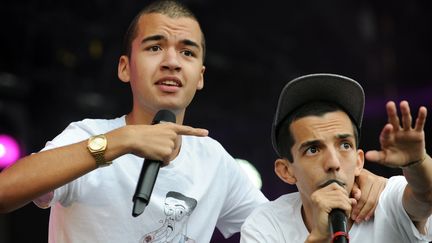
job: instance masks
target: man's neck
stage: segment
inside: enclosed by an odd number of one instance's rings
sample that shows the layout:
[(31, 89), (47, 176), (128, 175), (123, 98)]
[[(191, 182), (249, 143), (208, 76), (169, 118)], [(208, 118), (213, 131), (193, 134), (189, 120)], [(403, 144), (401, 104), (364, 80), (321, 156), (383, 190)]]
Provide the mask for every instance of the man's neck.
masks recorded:
[[(148, 125), (152, 124), (153, 119), (157, 112), (152, 112), (154, 113), (148, 112), (138, 112), (134, 110), (133, 110), (128, 114), (125, 116), (126, 125), (137, 125), (141, 124), (144, 125)], [(183, 124), (184, 116), (184, 112), (180, 112), (182, 113), (177, 113), (175, 114), (176, 118), (176, 123), (179, 124)]]

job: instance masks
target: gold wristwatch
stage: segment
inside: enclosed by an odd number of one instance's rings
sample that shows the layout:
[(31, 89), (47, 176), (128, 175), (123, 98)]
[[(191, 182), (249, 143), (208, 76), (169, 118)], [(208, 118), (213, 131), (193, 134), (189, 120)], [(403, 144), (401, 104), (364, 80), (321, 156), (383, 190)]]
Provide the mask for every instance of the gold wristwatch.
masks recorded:
[(107, 140), (105, 135), (104, 134), (100, 134), (100, 135), (93, 136), (88, 139), (88, 142), (87, 147), (89, 151), (94, 158), (96, 162), (97, 167), (102, 167), (107, 166), (112, 164), (112, 161), (106, 161), (104, 157), (104, 154), (107, 148)]

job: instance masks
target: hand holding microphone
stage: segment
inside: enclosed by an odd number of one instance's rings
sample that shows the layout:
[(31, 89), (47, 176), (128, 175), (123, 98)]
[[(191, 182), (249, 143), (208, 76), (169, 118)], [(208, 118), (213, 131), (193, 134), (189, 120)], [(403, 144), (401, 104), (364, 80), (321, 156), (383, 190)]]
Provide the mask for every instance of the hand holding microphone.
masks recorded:
[[(332, 241), (334, 243), (348, 243), (349, 239), (347, 227), (347, 217), (345, 213), (342, 209), (336, 208), (331, 211), (329, 215), (329, 228), (331, 233)], [(335, 183), (343, 187), (345, 186), (345, 184), (337, 180), (330, 180), (326, 183)]]
[[(133, 197), (133, 202), (134, 202), (132, 214), (135, 218), (142, 213), (149, 202), (150, 198), (159, 170), (162, 161), (147, 159), (144, 162), (138, 181), (135, 193)], [(176, 119), (175, 115), (171, 111), (165, 110), (160, 110), (155, 116), (151, 125), (158, 124), (161, 122), (171, 122), (175, 123)]]
[[(333, 208), (334, 207), (334, 202), (341, 200), (345, 195), (341, 195), (339, 188), (334, 188), (340, 186), (345, 188), (345, 183), (335, 179), (331, 179), (320, 185), (320, 190), (316, 192), (321, 194), (323, 196), (316, 196), (321, 198), (325, 197), (329, 199), (323, 200), (318, 200), (324, 205), (328, 205), (320, 208), (327, 208), (329, 207), (334, 209), (332, 209), (328, 215), (328, 229), (330, 233), (331, 241), (333, 243), (349, 243), (348, 228), (348, 219), (343, 208)], [(338, 186), (334, 185), (333, 188), (327, 186), (333, 183), (340, 185)]]
[[(143, 213), (144, 209), (148, 205), (159, 170), (160, 167), (163, 162), (162, 160), (145, 159), (138, 181), (134, 195), (132, 199), (134, 203), (133, 207), (132, 214), (135, 217)], [(167, 110), (160, 110), (155, 116), (153, 120), (152, 125), (158, 124), (162, 122), (169, 122), (174, 124), (167, 124), (167, 126), (159, 129), (164, 129), (164, 134), (163, 139), (174, 139), (180, 135), (205, 136), (209, 135), (206, 129), (195, 128), (178, 124), (175, 125), (176, 119), (175, 115), (171, 111)], [(152, 157), (144, 152), (146, 150), (142, 148), (146, 147), (142, 145), (140, 153), (133, 153), (139, 156), (148, 157)], [(170, 134), (168, 137), (164, 135)], [(157, 136), (156, 134), (151, 136)]]

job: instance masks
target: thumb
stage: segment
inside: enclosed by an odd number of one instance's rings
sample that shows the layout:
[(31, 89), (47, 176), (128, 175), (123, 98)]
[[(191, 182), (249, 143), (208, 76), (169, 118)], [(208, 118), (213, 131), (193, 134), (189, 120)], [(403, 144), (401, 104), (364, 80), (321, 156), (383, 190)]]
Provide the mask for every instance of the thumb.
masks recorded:
[(386, 157), (382, 151), (372, 150), (371, 151), (367, 151), (365, 155), (366, 160), (373, 162), (377, 162), (379, 163), (383, 160), (381, 159)]

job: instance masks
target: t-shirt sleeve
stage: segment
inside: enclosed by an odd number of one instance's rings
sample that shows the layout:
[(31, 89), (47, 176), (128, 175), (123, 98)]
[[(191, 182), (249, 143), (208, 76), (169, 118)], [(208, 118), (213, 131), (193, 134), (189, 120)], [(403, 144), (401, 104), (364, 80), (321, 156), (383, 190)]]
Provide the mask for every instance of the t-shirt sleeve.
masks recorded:
[[(79, 142), (86, 139), (90, 136), (91, 132), (86, 127), (82, 125), (82, 122), (75, 122), (67, 126), (65, 130), (54, 138), (52, 141), (48, 141), (45, 146), (41, 151), (44, 151), (60, 147)], [(50, 207), (57, 202), (64, 202), (66, 203), (69, 199), (69, 189), (75, 187), (72, 183), (78, 183), (78, 179), (70, 183), (60, 187), (37, 198), (32, 201), (40, 208), (46, 209)]]
[(226, 238), (235, 233), (240, 232), (240, 229), (245, 220), (255, 208), (263, 203), (269, 201), (257, 187), (255, 187), (252, 181), (243, 170), (240, 166), (237, 161), (232, 158), (227, 152), (224, 158), (227, 168), (224, 170), (227, 174), (225, 178), (228, 178), (227, 189), (227, 194), (223, 202), (223, 207), (216, 226), (223, 235)]
[(271, 219), (270, 221), (267, 214), (263, 214), (260, 209), (254, 211), (251, 216), (247, 218), (245, 222), (241, 228), (241, 234), (240, 243), (250, 243), (273, 242), (280, 242), (280, 239), (277, 239), (277, 236), (281, 234), (275, 231), (278, 227), (271, 224)]
[(419, 240), (428, 241), (432, 241), (432, 218), (429, 217), (426, 224), (426, 234), (421, 234), (408, 215), (403, 206), (402, 200), (404, 191), (407, 185), (406, 177), (400, 176), (395, 176), (390, 178), (384, 192), (382, 194), (380, 200), (380, 205), (385, 213), (387, 217), (390, 217), (389, 222), (394, 222), (394, 226), (398, 232), (402, 232), (402, 236), (403, 235), (408, 237), (409, 242), (415, 242)]

